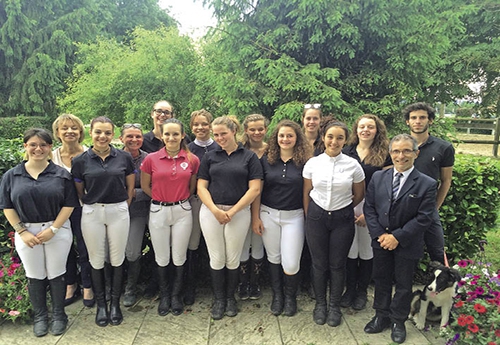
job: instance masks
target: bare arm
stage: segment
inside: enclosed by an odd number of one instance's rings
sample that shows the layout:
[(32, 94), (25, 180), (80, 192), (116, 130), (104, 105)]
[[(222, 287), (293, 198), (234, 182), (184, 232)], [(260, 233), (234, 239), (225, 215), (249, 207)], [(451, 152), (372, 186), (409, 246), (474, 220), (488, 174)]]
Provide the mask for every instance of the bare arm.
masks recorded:
[(437, 195), (437, 209), (439, 209), (443, 203), (451, 186), (452, 180), (453, 166), (449, 167), (445, 167), (441, 168), (440, 172), (441, 176), (441, 182), (438, 188)]
[(194, 195), (194, 194), (196, 190), (197, 181), (197, 177), (194, 173), (191, 177), (189, 185), (190, 195)]
[[(25, 231), (20, 234), (19, 235), (25, 244), (31, 248), (34, 246), (42, 243), (39, 239), (30, 232), (29, 231)], [(4, 209), (4, 214), (7, 219), (12, 227), (13, 227), (20, 222), (20, 218), (16, 210), (12, 208), (13, 209)]]
[(75, 182), (75, 185), (79, 199), (82, 200), (83, 196), (85, 195), (84, 184), (83, 182)]
[(248, 189), (246, 192), (231, 209), (227, 211), (228, 215), (232, 218), (235, 214), (252, 203), (255, 199), (260, 193), (261, 189), (261, 179), (255, 179), (248, 182)]
[(252, 203), (251, 206), (252, 231), (258, 235), (262, 235), (264, 229), (260, 216), (261, 195), (263, 188), (263, 180), (261, 183), (260, 193), (259, 194)]
[(151, 184), (151, 175), (143, 171), (141, 171), (141, 180), (140, 178), (141, 184), (141, 188), (145, 194), (149, 196), (150, 197), (152, 197)]
[(310, 198), (309, 194), (313, 187), (312, 185), (312, 181), (313, 180), (304, 178), (303, 189), (303, 204), (304, 214), (307, 215), (308, 208), (310, 200)]
[(357, 206), (363, 199), (365, 194), (365, 182), (364, 180), (361, 182), (357, 183), (353, 183), (352, 187), (353, 197), (353, 207)]
[(126, 176), (126, 184), (128, 197), (127, 202), (127, 203), (130, 207), (130, 205), (134, 196), (135, 188), (135, 174), (133, 173)]

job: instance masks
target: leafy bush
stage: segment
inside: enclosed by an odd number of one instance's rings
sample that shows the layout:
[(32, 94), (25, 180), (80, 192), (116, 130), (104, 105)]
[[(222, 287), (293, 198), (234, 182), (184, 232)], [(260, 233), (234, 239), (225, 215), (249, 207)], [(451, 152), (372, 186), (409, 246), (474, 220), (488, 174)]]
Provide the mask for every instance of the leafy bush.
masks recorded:
[(479, 243), (486, 238), (486, 234), (489, 230), (494, 229), (498, 215), (497, 211), (500, 206), (500, 178), (500, 162), (494, 159), (469, 155), (456, 155), (452, 184), (447, 197), (440, 210), (441, 221), (444, 227), (446, 251), (451, 262), (455, 262), (457, 258), (474, 257), (480, 251)]
[(25, 321), (31, 319), (31, 311), (32, 307), (29, 298), (25, 273), (23, 266), (20, 262), (19, 258), (13, 255), (13, 249), (11, 252), (0, 256), (0, 317), (14, 321), (18, 319)]
[(0, 118), (0, 138), (7, 139), (13, 139), (20, 138), (26, 129), (33, 127), (39, 128), (43, 128), (51, 132), (52, 124), (53, 119), (46, 117), (33, 116), (27, 117), (22, 115), (15, 117)]

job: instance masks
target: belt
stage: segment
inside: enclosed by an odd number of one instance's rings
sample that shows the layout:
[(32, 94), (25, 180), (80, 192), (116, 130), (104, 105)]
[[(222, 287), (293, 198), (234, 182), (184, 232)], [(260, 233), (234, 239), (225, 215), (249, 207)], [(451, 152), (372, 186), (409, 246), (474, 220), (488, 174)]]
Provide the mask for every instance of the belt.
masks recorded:
[(163, 202), (155, 200), (152, 200), (151, 203), (155, 205), (167, 206), (171, 206), (180, 205), (188, 201), (189, 200), (187, 197), (186, 199), (175, 202)]

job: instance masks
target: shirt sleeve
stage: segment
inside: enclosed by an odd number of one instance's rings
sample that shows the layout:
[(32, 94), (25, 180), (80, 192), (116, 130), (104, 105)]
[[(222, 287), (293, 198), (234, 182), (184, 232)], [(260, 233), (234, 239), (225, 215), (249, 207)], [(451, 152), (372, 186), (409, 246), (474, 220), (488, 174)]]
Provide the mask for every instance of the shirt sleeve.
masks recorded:
[(81, 154), (72, 160), (71, 173), (73, 177), (76, 182), (82, 182), (83, 180), (83, 169), (84, 161)]
[(75, 186), (75, 185), (71, 179), (64, 179), (64, 192), (65, 194), (64, 207), (78, 207), (81, 205), (80, 204)]
[(210, 152), (204, 155), (201, 161), (200, 166), (198, 172), (197, 178), (209, 181), (211, 180), (210, 177), (209, 171), (210, 167), (210, 163), (209, 156)]
[(200, 161), (198, 157), (194, 154), (191, 154), (191, 161), (193, 173), (193, 175), (197, 174), (199, 170), (200, 166)]
[(152, 160), (151, 155), (147, 155), (149, 156), (146, 156), (141, 164), (140, 169), (142, 171), (150, 175), (151, 175), (151, 164)]
[(360, 164), (356, 161), (355, 162), (355, 168), (354, 172), (353, 181), (354, 183), (358, 183), (362, 182), (365, 178), (365, 175), (363, 170)]
[(122, 152), (127, 154), (125, 155), (126, 159), (126, 162), (127, 166), (125, 172), (125, 176), (128, 176), (136, 173), (136, 168), (134, 164), (132, 156), (127, 152)]
[(4, 174), (1, 180), (0, 187), (0, 209), (9, 209), (14, 208), (10, 195), (11, 188), (12, 184), (11, 179), (12, 179), (12, 175), (11, 171), (8, 171), (8, 172)]
[(263, 179), (263, 173), (262, 166), (256, 154), (254, 153), (253, 153), (248, 163), (249, 167), (249, 180), (262, 179)]
[(441, 165), (441, 168), (450, 167), (451, 167), (454, 165), (455, 157), (455, 151), (453, 147), (454, 146), (450, 144), (445, 150), (443, 154), (443, 158), (444, 158)]
[(302, 174), (304, 179), (305, 178), (308, 179), (312, 179), (312, 175), (313, 170), (314, 160), (315, 157), (314, 157), (310, 159), (309, 159), (304, 166)]

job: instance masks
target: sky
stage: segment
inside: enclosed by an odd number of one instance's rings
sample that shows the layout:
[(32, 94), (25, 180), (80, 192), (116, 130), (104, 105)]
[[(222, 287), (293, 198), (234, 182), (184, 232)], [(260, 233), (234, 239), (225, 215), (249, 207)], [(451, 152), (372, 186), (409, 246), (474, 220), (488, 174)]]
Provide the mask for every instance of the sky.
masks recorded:
[(160, 7), (164, 9), (169, 9), (170, 15), (176, 19), (180, 24), (179, 30), (181, 34), (187, 34), (194, 39), (202, 37), (206, 32), (209, 26), (215, 26), (216, 21), (212, 16), (212, 11), (203, 7), (202, 0), (159, 0), (158, 2)]

